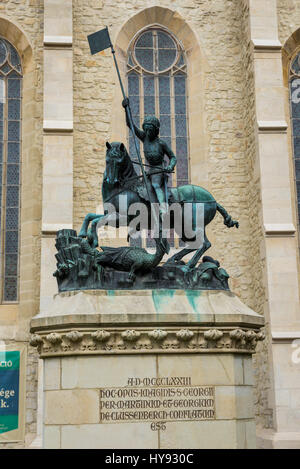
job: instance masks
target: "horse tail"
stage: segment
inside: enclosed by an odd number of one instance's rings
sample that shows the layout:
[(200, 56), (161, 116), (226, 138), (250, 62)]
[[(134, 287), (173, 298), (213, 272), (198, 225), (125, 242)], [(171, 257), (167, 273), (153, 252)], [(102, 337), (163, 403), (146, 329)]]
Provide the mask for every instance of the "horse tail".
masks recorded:
[(216, 206), (218, 212), (223, 216), (224, 220), (224, 224), (229, 228), (233, 227), (234, 225), (237, 229), (239, 226), (239, 222), (235, 220), (232, 219), (232, 218), (224, 208), (218, 202)]

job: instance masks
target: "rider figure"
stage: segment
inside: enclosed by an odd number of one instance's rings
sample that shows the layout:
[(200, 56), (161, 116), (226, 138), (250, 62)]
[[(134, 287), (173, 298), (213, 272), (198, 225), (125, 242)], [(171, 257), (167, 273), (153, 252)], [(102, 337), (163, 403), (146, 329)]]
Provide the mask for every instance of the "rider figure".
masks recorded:
[[(143, 131), (134, 125), (134, 130), (136, 135), (143, 143), (144, 154), (147, 162), (150, 167), (147, 172), (147, 174), (150, 180), (160, 206), (160, 213), (162, 217), (167, 212), (166, 203), (167, 203), (166, 194), (163, 187), (164, 185), (164, 172), (172, 172), (177, 162), (176, 156), (165, 142), (159, 138), (159, 134), (160, 122), (155, 116), (146, 116), (143, 125)], [(169, 159), (169, 165), (163, 169), (164, 155), (167, 155)], [(128, 98), (123, 100), (122, 104), (126, 111), (126, 107), (128, 106), (129, 102)], [(128, 127), (130, 127), (129, 119), (126, 112), (126, 122)], [(159, 174), (151, 174), (156, 172)]]

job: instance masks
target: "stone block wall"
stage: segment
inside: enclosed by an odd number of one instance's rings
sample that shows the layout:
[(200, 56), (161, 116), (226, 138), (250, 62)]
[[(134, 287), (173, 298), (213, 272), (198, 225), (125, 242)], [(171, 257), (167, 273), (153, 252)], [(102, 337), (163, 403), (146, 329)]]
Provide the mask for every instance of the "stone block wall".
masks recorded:
[[(42, 172), (42, 144), (43, 82), (43, 62), (42, 58), (43, 40), (43, 0), (2, 0), (0, 6), (0, 35), (9, 40), (18, 50), (22, 59), (23, 73), (22, 146), (21, 214), (20, 269), (20, 278), (19, 303), (15, 305), (0, 305), (0, 339), (9, 345), (15, 342), (28, 344), (29, 336), (29, 324), (31, 317), (38, 312), (39, 307), (40, 283), (40, 248), (41, 226)], [(26, 380), (25, 446), (29, 446), (36, 436), (37, 414), (37, 381), (38, 357), (35, 350), (28, 346)], [(10, 444), (0, 444), (0, 448), (13, 447), (21, 447), (25, 444), (8, 443)]]
[[(109, 50), (94, 57), (90, 55), (86, 35), (108, 25), (113, 42), (121, 39), (126, 28), (127, 40), (136, 30), (132, 25), (136, 20), (136, 27), (141, 28), (152, 22), (152, 13), (141, 13), (146, 8), (159, 7), (162, 19), (176, 35), (188, 36), (192, 32), (199, 45), (199, 62), (193, 54), (188, 63), (190, 69), (198, 66), (201, 77), (201, 92), (197, 96), (202, 115), (200, 130), (192, 124), (191, 136), (201, 132), (199, 158), (193, 155), (191, 163), (192, 182), (204, 185), (240, 224), (239, 230), (225, 228), (221, 217), (217, 215), (208, 230), (208, 236), (214, 246), (208, 253), (217, 258), (231, 275), (231, 288), (250, 307), (263, 315), (267, 298), (264, 275), (266, 264), (263, 242), (260, 183), (260, 174), (257, 162), (256, 117), (253, 51), (250, 39), (248, 1), (232, 0), (147, 0), (127, 0), (123, 2), (108, 0), (73, 0), (73, 94), (74, 145), (73, 158), (73, 227), (78, 230), (86, 213), (95, 211), (101, 202), (101, 182), (105, 165), (105, 142), (119, 133), (126, 140), (125, 122), (120, 122), (117, 132), (115, 123), (123, 113), (119, 96), (119, 86)], [(20, 283), (20, 305), (0, 306), (0, 326), (8, 343), (13, 339), (28, 342), (29, 319), (38, 312), (40, 296), (42, 192), (43, 116), (43, 60), (44, 0), (2, 0), (0, 7), (0, 33), (22, 49), (22, 33), (16, 33), (13, 26), (7, 28), (7, 20), (24, 32), (32, 52), (30, 58), (24, 53), (24, 64), (29, 68), (24, 81), (22, 195), (22, 229)], [(254, 360), (256, 381), (255, 394), (257, 420), (264, 428), (274, 425), (270, 405), (270, 336), (267, 332), (267, 340), (259, 346)], [(28, 356), (26, 446), (34, 439), (36, 416), (36, 401), (37, 360), (35, 352), (30, 351)], [(279, 39), (284, 44), (300, 24), (300, 6), (298, 0), (278, 0), (277, 5)], [(286, 118), (288, 123), (289, 110), (286, 98)], [(51, 186), (45, 187), (51, 201)], [(195, 82), (189, 84), (191, 91), (195, 89)], [(44, 259), (43, 266), (48, 268), (48, 262)], [(49, 141), (56, 137), (48, 134)], [(120, 63), (124, 75), (124, 62)], [(291, 163), (290, 170), (292, 178), (293, 168)], [(292, 156), (292, 149), (290, 145), (290, 161)], [(59, 146), (60, 136), (56, 136)]]
[[(242, 29), (243, 33), (242, 46), (242, 61), (244, 65), (245, 73), (245, 82), (247, 85), (243, 87), (242, 102), (244, 110), (243, 118), (244, 120), (245, 150), (244, 154), (248, 165), (248, 172), (249, 178), (247, 186), (247, 212), (251, 235), (248, 246), (251, 257), (255, 260), (251, 267), (251, 275), (248, 280), (250, 289), (252, 292), (251, 307), (259, 313), (263, 313), (266, 299), (266, 295), (265, 286), (262, 278), (265, 267), (265, 255), (262, 248), (263, 232), (263, 228), (261, 208), (261, 195), (260, 178), (256, 160), (257, 144), (255, 135), (256, 127), (255, 94), (253, 51), (250, 34), (250, 23), (248, 1), (243, 1), (242, 19), (243, 25)], [(273, 421), (273, 417), (268, 395), (270, 387), (270, 370), (268, 358), (269, 340), (269, 324), (266, 317), (266, 338), (263, 343), (258, 345), (256, 352), (253, 357), (255, 385), (254, 389), (256, 418), (257, 423), (268, 428), (272, 426)]]
[[(45, 419), (44, 440), (45, 448), (84, 449), (115, 448), (129, 448), (206, 448), (233, 448), (255, 448), (253, 398), (252, 393), (253, 379), (251, 357), (244, 355), (234, 356), (230, 354), (181, 356), (176, 355), (118, 356), (93, 356), (50, 358), (45, 359)], [(127, 380), (130, 376), (141, 379), (167, 377), (192, 376), (192, 386), (215, 386), (215, 419), (208, 421), (188, 421), (166, 422), (164, 431), (151, 431), (151, 420), (138, 422), (129, 422), (125, 420), (118, 424), (105, 422), (101, 416), (106, 407), (101, 396), (101, 389), (120, 388), (124, 387), (128, 390)], [(148, 391), (160, 389), (147, 387)]]
[[(231, 275), (231, 287), (245, 303), (256, 311), (263, 313), (265, 294), (262, 278), (264, 263), (261, 247), (262, 237), (260, 183), (256, 163), (255, 112), (253, 56), (249, 30), (249, 9), (246, 2), (232, 1), (226, 2), (213, 0), (201, 2), (193, 1), (161, 1), (160, 7), (173, 10), (189, 24), (199, 40), (201, 52), (198, 59), (203, 75), (202, 109), (205, 141), (198, 160), (190, 161), (192, 172), (197, 167), (197, 178), (234, 217), (240, 220), (240, 230), (228, 230), (218, 215), (208, 228), (208, 236), (213, 245), (209, 253), (218, 259)], [(108, 25), (114, 41), (127, 20), (141, 11), (146, 5), (135, 1), (126, 1), (126, 8), (113, 2), (97, 3), (97, 10), (91, 2), (74, 2), (74, 209), (74, 226), (78, 229), (85, 214), (94, 211), (101, 200), (100, 188), (105, 162), (105, 143), (113, 132), (110, 114), (112, 105), (121, 106), (121, 102), (115, 103), (114, 96), (119, 85), (114, 70), (110, 51), (103, 52), (101, 56), (90, 57), (86, 38), (87, 34)], [(257, 361), (260, 365), (257, 371), (257, 407), (258, 421), (270, 426), (270, 411), (266, 396), (268, 392), (268, 368), (267, 351), (265, 347), (257, 357)], [(124, 121), (120, 126), (120, 134), (125, 134)], [(158, 4), (154, 1), (149, 1), (147, 8)], [(191, 145), (197, 144), (191, 139)]]
[[(253, 122), (255, 117), (253, 102), (249, 108), (249, 98), (245, 94), (245, 88), (253, 96), (252, 83), (247, 81), (249, 76), (247, 60), (244, 49), (244, 23), (247, 19), (248, 11), (236, 0), (225, 2), (216, 0), (203, 2), (163, 0), (160, 4), (167, 14), (172, 10), (177, 18), (183, 18), (195, 33), (199, 41), (202, 56), (197, 57), (204, 74), (203, 107), (206, 149), (199, 156), (201, 163), (197, 177), (234, 218), (240, 218), (240, 229), (228, 231), (222, 220), (218, 215), (208, 229), (208, 236), (214, 246), (210, 251), (232, 275), (231, 287), (248, 305), (262, 311), (263, 300), (255, 300), (263, 297), (263, 291), (254, 294), (261, 283), (261, 267), (259, 247), (259, 230), (257, 220), (253, 219), (259, 202), (258, 188), (252, 190), (251, 155), (255, 151)], [(100, 56), (90, 56), (86, 35), (108, 25), (113, 42), (125, 23), (134, 15), (146, 8), (143, 2), (129, 1), (121, 4), (106, 1), (94, 7), (94, 2), (80, 2), (75, 0), (74, 5), (74, 194), (74, 228), (79, 228), (86, 213), (94, 211), (101, 201), (101, 182), (105, 164), (105, 143), (112, 134), (112, 114), (118, 111), (112, 108), (116, 91), (119, 86), (109, 49)], [(120, 136), (125, 134), (125, 122), (120, 122)], [(158, 4), (154, 1), (148, 1), (147, 8)], [(195, 159), (191, 164), (191, 168), (198, 163)], [(121, 107), (121, 101), (115, 105)], [(192, 182), (195, 177), (192, 170)]]
[(300, 3), (296, 0), (277, 0), (278, 28), (280, 41), (284, 44), (295, 31), (299, 28), (300, 20)]

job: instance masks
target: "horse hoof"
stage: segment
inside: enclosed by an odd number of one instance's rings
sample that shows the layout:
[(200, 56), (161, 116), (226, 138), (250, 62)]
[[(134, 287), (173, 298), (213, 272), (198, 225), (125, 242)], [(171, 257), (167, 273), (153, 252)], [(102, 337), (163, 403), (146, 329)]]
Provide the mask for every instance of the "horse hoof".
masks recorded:
[(87, 233), (86, 233), (82, 231), (80, 231), (78, 235), (78, 237), (84, 238), (87, 237)]

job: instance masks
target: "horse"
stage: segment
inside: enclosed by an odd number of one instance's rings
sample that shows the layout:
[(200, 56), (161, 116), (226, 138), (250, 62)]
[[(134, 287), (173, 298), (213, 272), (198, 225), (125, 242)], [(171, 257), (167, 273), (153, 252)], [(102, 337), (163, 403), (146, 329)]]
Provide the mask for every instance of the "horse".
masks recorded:
[[(129, 215), (131, 207), (135, 204), (146, 204), (150, 221), (151, 209), (151, 203), (143, 193), (143, 184), (138, 182), (140, 177), (135, 170), (131, 159), (124, 144), (119, 142), (106, 142), (106, 167), (103, 178), (102, 189), (102, 198), (105, 203), (110, 203), (113, 208), (113, 212), (101, 214), (88, 213), (84, 220), (78, 236), (83, 237), (92, 236), (94, 248), (98, 246), (97, 225), (111, 225), (118, 227), (122, 225), (129, 226), (130, 222), (134, 219), (134, 215)], [(182, 225), (189, 223), (195, 233), (202, 232), (202, 245), (195, 247), (187, 247), (178, 252), (169, 259), (165, 264), (185, 264), (182, 260), (187, 254), (196, 251), (192, 258), (182, 267), (187, 271), (195, 268), (202, 255), (210, 248), (211, 244), (206, 235), (205, 228), (214, 218), (218, 211), (224, 219), (224, 223), (228, 228), (239, 227), (238, 221), (234, 220), (207, 190), (199, 186), (190, 184), (168, 189), (168, 202), (178, 202), (184, 210), (186, 204), (192, 204), (193, 208), (189, 215), (182, 220)], [(191, 240), (185, 236), (185, 225), (179, 230), (172, 215), (170, 219), (170, 229), (174, 229), (183, 241)], [(204, 227), (197, 224), (196, 213), (194, 209), (197, 204), (202, 204)], [(124, 213), (124, 207), (120, 210), (120, 194), (126, 195), (126, 216), (121, 216), (120, 212)], [(140, 229), (148, 229), (149, 223), (146, 227), (140, 226)]]

